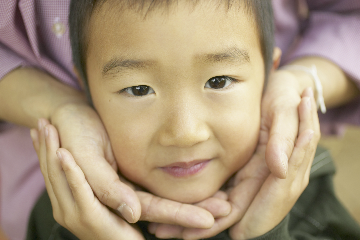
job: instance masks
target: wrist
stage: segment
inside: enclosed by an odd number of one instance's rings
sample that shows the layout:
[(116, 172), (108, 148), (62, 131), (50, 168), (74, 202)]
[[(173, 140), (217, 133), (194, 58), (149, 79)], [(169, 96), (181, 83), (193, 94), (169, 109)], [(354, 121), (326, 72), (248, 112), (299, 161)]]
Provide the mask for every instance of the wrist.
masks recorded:
[(62, 117), (67, 118), (65, 117), (70, 115), (68, 114), (75, 115), (79, 115), (79, 113), (83, 115), (87, 112), (93, 112), (94, 110), (86, 100), (86, 99), (85, 95), (80, 96), (76, 97), (69, 97), (69, 98), (59, 102), (51, 109), (48, 119), (52, 124), (57, 118)]
[(312, 90), (315, 97), (316, 99), (317, 95), (316, 97), (315, 85), (314, 82), (312, 78), (308, 73), (301, 71), (289, 69), (281, 69), (278, 71), (283, 71), (293, 76), (293, 78), (292, 78), (296, 83), (298, 93), (299, 93), (300, 96), (306, 88), (311, 87)]

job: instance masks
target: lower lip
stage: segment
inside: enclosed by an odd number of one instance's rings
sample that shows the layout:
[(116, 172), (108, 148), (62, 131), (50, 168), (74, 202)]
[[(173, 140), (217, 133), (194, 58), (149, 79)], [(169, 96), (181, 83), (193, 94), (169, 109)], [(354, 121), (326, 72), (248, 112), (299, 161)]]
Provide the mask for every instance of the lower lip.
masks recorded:
[(194, 175), (202, 171), (207, 165), (210, 161), (210, 160), (202, 162), (201, 162), (194, 165), (188, 168), (176, 167), (162, 167), (161, 169), (165, 172), (175, 177), (185, 177)]

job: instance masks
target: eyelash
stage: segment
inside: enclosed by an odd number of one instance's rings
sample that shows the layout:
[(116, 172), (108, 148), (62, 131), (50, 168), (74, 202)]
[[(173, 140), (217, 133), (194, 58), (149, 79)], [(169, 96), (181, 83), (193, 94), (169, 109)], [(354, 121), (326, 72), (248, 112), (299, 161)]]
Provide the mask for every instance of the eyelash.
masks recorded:
[[(238, 80), (228, 76), (215, 76), (217, 77), (213, 77), (208, 80), (205, 85), (205, 88), (215, 89), (215, 90), (227, 88), (228, 87), (233, 83), (239, 82)], [(120, 94), (124, 92), (125, 92), (135, 97), (142, 97), (156, 92), (150, 87), (146, 85), (137, 85), (139, 86), (134, 86), (125, 88), (119, 91), (118, 93)], [(226, 80), (224, 81), (230, 81), (230, 83), (225, 83), (224, 85), (220, 85), (221, 86), (217, 88), (213, 86), (213, 87), (210, 86), (211, 82), (218, 85), (219, 86), (219, 84), (220, 83), (215, 83), (215, 79), (216, 80), (220, 78), (221, 79), (220, 81)], [(146, 92), (142, 95), (136, 95), (134, 94), (134, 90), (139, 91), (144, 91)]]
[[(137, 85), (139, 86), (134, 86), (125, 88), (119, 91), (118, 93), (120, 94), (124, 92), (128, 93), (128, 94), (133, 96), (136, 97), (140, 97), (148, 95), (154, 93), (154, 90), (150, 87), (146, 85)], [(137, 91), (142, 91), (145, 89), (140, 90), (140, 88), (148, 88), (144, 90), (147, 92), (143, 95), (135, 95), (134, 92), (135, 88), (138, 88)]]
[[(206, 82), (205, 87), (208, 88), (215, 89), (215, 90), (227, 88), (228, 87), (233, 83), (240, 82), (236, 79), (228, 76), (217, 76), (212, 78), (211, 78)], [(219, 78), (223, 80), (229, 81), (231, 82), (226, 85), (226, 84), (225, 82), (225, 86), (220, 86), (219, 88), (209, 87), (206, 86), (208, 85), (210, 86), (210, 81), (213, 80), (213, 83), (215, 79), (219, 79)]]

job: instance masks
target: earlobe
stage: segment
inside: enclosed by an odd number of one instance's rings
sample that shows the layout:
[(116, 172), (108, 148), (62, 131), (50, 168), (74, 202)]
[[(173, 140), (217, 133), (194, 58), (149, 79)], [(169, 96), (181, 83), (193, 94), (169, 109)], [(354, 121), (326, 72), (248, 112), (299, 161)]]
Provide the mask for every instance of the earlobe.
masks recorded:
[(272, 71), (277, 70), (279, 66), (281, 61), (282, 52), (280, 48), (276, 47), (275, 46), (273, 53), (273, 62)]
[(81, 77), (79, 72), (77, 68), (75, 67), (77, 66), (73, 66), (73, 70), (76, 76), (78, 84), (79, 84), (82, 90), (85, 90), (84, 81), (83, 83), (82, 77)]

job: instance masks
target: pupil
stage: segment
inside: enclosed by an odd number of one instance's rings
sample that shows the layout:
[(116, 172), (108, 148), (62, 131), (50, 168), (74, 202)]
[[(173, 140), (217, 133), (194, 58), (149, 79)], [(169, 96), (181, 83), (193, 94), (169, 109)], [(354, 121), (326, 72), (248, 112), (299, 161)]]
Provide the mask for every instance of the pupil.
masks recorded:
[(140, 96), (147, 95), (149, 91), (149, 87), (144, 85), (139, 85), (141, 86), (136, 86), (132, 87), (133, 94), (137, 96)]
[(216, 78), (210, 79), (210, 87), (216, 89), (223, 88), (225, 86), (226, 82), (225, 78), (221, 77), (222, 78), (218, 77)]

